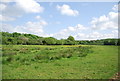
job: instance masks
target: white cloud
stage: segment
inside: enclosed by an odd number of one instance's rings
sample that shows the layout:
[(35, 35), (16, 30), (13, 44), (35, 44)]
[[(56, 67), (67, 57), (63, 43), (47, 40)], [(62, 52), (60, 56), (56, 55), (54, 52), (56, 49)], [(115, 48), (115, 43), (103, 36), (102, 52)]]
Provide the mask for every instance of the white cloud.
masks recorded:
[(25, 1), (20, 0), (16, 0), (16, 5), (18, 6), (26, 12), (29, 13), (38, 13), (43, 12), (44, 8), (39, 5), (41, 4), (39, 4), (34, 0), (23, 0)]
[(77, 26), (71, 27), (72, 26), (68, 27), (67, 31), (71, 31), (78, 32), (85, 30), (89, 29), (88, 28), (80, 24), (75, 25)]
[(93, 32), (86, 36), (88, 39), (100, 39), (103, 35), (95, 31), (96, 32)]
[(63, 38), (64, 39), (71, 35), (73, 35), (83, 31), (85, 31), (89, 28), (82, 26), (84, 25), (78, 24), (77, 25), (73, 27), (71, 26), (69, 26), (65, 29), (63, 29), (58, 32), (53, 34), (52, 36), (59, 39)]
[(103, 35), (97, 32), (92, 32), (88, 34), (84, 33), (78, 33), (78, 34), (74, 36), (76, 40), (93, 40), (100, 39), (102, 36)]
[(34, 35), (39, 35), (44, 32), (43, 29), (43, 27), (47, 25), (47, 22), (43, 21), (37, 22), (32, 22), (30, 21), (25, 24), (26, 25), (20, 26), (16, 26), (14, 30), (14, 32), (18, 32), (22, 33), (21, 32), (25, 33), (36, 34)]
[(84, 25), (78, 24), (74, 27), (70, 26), (67, 28), (68, 33), (69, 32), (72, 32), (70, 31), (75, 32), (86, 30), (89, 28), (82, 26)]
[[(93, 18), (91, 22), (93, 30), (94, 29), (99, 30), (103, 30), (114, 29), (118, 29), (118, 14), (119, 16), (118, 12), (110, 12), (106, 15), (101, 16), (98, 18)], [(112, 9), (112, 10), (117, 11), (118, 10), (118, 6), (120, 4), (117, 5), (114, 5)]]
[(7, 4), (6, 5), (5, 9), (1, 10), (2, 14), (6, 16), (19, 17), (25, 13), (22, 9), (15, 5), (15, 2), (13, 5)]
[(13, 27), (7, 24), (2, 24), (2, 31), (13, 32), (25, 33), (34, 34), (40, 36), (41, 36), (45, 35), (43, 29), (47, 24), (47, 22), (46, 22), (42, 20), (43, 21), (37, 22), (32, 22), (30, 21), (23, 25), (19, 26)]
[(15, 18), (4, 16), (0, 14), (0, 21), (14, 21), (15, 19)]
[(118, 23), (118, 13), (113, 12), (109, 12), (108, 16), (110, 21), (115, 22), (113, 23)]
[(71, 31), (75, 31), (75, 28), (73, 27), (68, 27), (68, 30)]
[(39, 15), (34, 18), (39, 20), (40, 18), (41, 20), (41, 15), (40, 17)]
[(95, 40), (100, 39), (113, 38), (118, 38), (118, 31), (116, 30), (114, 30), (109, 33), (103, 33), (105, 34), (101, 33), (100, 33), (96, 31), (92, 32), (88, 34), (83, 33), (79, 33), (76, 35), (74, 35), (75, 39), (78, 40)]
[(117, 29), (118, 27), (118, 13), (114, 12), (110, 12), (108, 13), (110, 14), (101, 16), (98, 18), (93, 18), (91, 22), (92, 26), (93, 29), (100, 30), (114, 29)]
[(75, 16), (79, 15), (79, 12), (76, 10), (72, 10), (69, 5), (64, 4), (64, 5), (61, 6), (57, 5), (57, 9), (61, 12), (62, 15)]
[(1, 11), (0, 14), (1, 12), (4, 16), (5, 17), (11, 17), (9, 18), (13, 17), (13, 19), (15, 19), (22, 16), (23, 15), (29, 13), (39, 13), (43, 12), (44, 8), (38, 3), (34, 0), (23, 0), (25, 1), (21, 0), (14, 0), (14, 3), (12, 4), (8, 4), (12, 1), (10, 0), (7, 1), (7, 0), (3, 1), (2, 2), (0, 5), (1, 6), (0, 11)]

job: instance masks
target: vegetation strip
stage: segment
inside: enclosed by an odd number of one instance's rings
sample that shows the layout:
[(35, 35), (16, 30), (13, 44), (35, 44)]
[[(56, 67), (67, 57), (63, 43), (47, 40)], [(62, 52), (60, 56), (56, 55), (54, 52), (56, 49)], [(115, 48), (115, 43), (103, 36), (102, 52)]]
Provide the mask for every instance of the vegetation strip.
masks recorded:
[(90, 40), (92, 41), (86, 40), (75, 40), (74, 37), (70, 36), (66, 39), (64, 39), (58, 40), (52, 37), (40, 37), (35, 35), (29, 34), (23, 34), (15, 32), (13, 33), (4, 32), (0, 32), (0, 33), (2, 36), (2, 40), (0, 40), (3, 45), (120, 45), (120, 39), (108, 39)]

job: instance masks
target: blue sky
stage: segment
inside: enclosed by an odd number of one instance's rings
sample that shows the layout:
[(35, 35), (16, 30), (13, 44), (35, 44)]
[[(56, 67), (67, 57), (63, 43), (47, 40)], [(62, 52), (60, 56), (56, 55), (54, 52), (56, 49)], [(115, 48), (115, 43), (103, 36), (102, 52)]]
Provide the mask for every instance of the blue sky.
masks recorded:
[(22, 1), (18, 0), (15, 2), (1, 2), (0, 5), (4, 8), (1, 8), (0, 20), (3, 24), (2, 25), (2, 31), (12, 32), (29, 33), (45, 37), (49, 37), (49, 36), (57, 38), (57, 39), (66, 38), (70, 35), (71, 35), (77, 40), (91, 40), (107, 38), (117, 38), (118, 34), (116, 33), (118, 33), (117, 28), (118, 30), (117, 15), (118, 15), (117, 8), (117, 2), (37, 2), (34, 0), (26, 0)]

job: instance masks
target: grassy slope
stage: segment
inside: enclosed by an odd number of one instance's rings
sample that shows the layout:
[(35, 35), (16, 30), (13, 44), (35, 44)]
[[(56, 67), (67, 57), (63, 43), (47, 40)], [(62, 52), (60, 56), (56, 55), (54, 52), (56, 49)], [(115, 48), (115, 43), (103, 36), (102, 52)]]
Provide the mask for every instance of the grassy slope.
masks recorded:
[(32, 65), (24, 65), (18, 66), (20, 65), (15, 62), (12, 64), (7, 65), (3, 65), (3, 79), (22, 79), (20, 78), (29, 79), (63, 79), (84, 79), (88, 78), (93, 79), (107, 79), (111, 77), (116, 73), (118, 68), (117, 69), (118, 62), (117, 64), (118, 58), (118, 50), (116, 46), (93, 46), (94, 53), (90, 54), (89, 54), (85, 57), (79, 57), (65, 58), (58, 60), (53, 61), (48, 63), (42, 63), (34, 62), (30, 64)]

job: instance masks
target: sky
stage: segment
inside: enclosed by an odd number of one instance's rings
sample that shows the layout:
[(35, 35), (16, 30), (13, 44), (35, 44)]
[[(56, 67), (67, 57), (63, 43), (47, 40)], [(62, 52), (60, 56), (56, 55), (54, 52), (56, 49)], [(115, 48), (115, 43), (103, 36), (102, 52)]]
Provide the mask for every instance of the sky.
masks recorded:
[(9, 2), (9, 0), (5, 0), (0, 2), (0, 20), (2, 29), (3, 30), (1, 31), (13, 33), (11, 32), (27, 33), (36, 35), (44, 37), (54, 37), (58, 39), (65, 39), (69, 37), (67, 36), (72, 36), (77, 40), (92, 40), (110, 38), (118, 38), (118, 5), (120, 5), (116, 2), (38, 2), (34, 0), (16, 0), (13, 2)]

